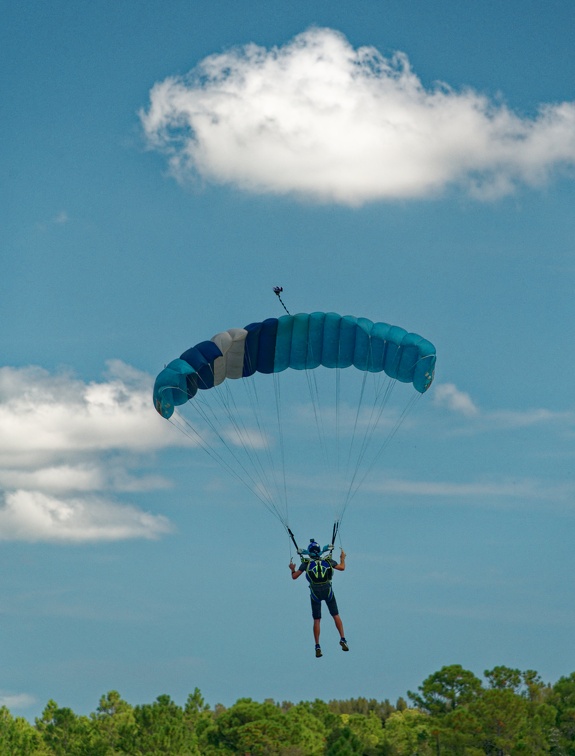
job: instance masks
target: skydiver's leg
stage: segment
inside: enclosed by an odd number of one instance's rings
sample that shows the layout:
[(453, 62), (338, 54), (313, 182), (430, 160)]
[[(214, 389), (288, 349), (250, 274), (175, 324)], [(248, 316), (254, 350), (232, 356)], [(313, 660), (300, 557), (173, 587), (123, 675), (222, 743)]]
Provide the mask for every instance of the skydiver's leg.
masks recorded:
[(349, 649), (345, 636), (343, 625), (338, 609), (333, 591), (330, 591), (330, 594), (326, 602), (340, 636), (340, 645), (343, 651), (348, 651)]
[(320, 632), (321, 610), (321, 599), (318, 598), (310, 587), (310, 593), (313, 622), (313, 631), (315, 643), (315, 653), (317, 658), (321, 657), (322, 654), (319, 642)]
[(334, 620), (337, 629), (339, 633), (341, 638), (345, 637), (342, 621), (340, 617), (337, 604), (333, 591), (330, 587), (329, 595), (326, 599), (326, 603), (329, 610)]
[(341, 638), (345, 638), (345, 635), (343, 625), (341, 618), (339, 614), (333, 616), (334, 621)]
[(345, 637), (343, 625), (339, 614), (333, 616), (334, 621), (337, 629), (340, 635), (340, 645), (343, 651), (349, 651), (349, 647), (347, 641)]
[(313, 626), (313, 631), (314, 639), (316, 644), (319, 644), (320, 634), (320, 625), (321, 619), (314, 619)]

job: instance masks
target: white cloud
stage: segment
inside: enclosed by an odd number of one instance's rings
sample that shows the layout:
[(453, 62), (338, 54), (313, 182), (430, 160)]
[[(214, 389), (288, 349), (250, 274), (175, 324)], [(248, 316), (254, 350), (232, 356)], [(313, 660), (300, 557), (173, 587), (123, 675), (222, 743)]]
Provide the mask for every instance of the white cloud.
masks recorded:
[(90, 491), (99, 490), (106, 487), (104, 472), (98, 465), (92, 463), (88, 465), (80, 464), (76, 466), (68, 465), (57, 465), (29, 470), (15, 469), (0, 469), (0, 487), (5, 488), (32, 488), (50, 492), (81, 491)]
[(37, 701), (34, 697), (28, 694), (23, 693), (19, 694), (9, 694), (0, 692), (0, 707), (4, 706), (10, 710), (17, 709), (24, 709), (33, 705)]
[(570, 608), (554, 610), (546, 606), (544, 611), (533, 613), (533, 601), (523, 607), (516, 605), (498, 607), (493, 605), (479, 605), (463, 606), (459, 604), (454, 606), (433, 604), (426, 606), (422, 604), (417, 606), (404, 607), (418, 613), (455, 618), (471, 619), (476, 623), (480, 622), (515, 623), (523, 628), (528, 624), (544, 626), (559, 626), (569, 628), (575, 626), (575, 611)]
[(245, 449), (259, 450), (266, 449), (270, 446), (270, 439), (261, 431), (244, 427), (229, 427), (224, 432), (224, 436), (228, 442), (235, 446)]
[(177, 442), (171, 428), (153, 410), (151, 399), (151, 378), (139, 373), (116, 360), (109, 363), (109, 375), (105, 381), (85, 383), (67, 374), (53, 375), (39, 367), (12, 368), (8, 367), (0, 368), (0, 464), (26, 467), (59, 458), (64, 454), (74, 455), (100, 450), (123, 449), (134, 451), (158, 448)]
[(463, 427), (459, 427), (456, 432), (461, 433), (507, 430), (512, 430), (553, 424), (557, 425), (572, 426), (575, 421), (575, 414), (571, 411), (554, 411), (543, 408), (528, 408), (520, 410), (481, 410), (468, 393), (461, 390), (453, 383), (434, 384), (432, 391), (433, 401), (435, 406), (444, 408), (471, 421)]
[(572, 424), (575, 420), (574, 414), (568, 411), (560, 412), (551, 411), (543, 408), (531, 408), (521, 411), (502, 410), (489, 413), (489, 418), (491, 423), (498, 427), (513, 429), (558, 422), (562, 423), (566, 422)]
[(26, 470), (20, 469), (0, 468), (0, 488), (16, 489), (21, 488), (39, 490), (52, 493), (85, 492), (106, 490), (125, 491), (143, 491), (166, 488), (170, 485), (166, 479), (156, 475), (141, 475), (134, 477), (125, 468), (126, 461), (120, 460), (100, 462), (95, 460), (88, 464), (80, 463), (76, 465), (64, 464)]
[(479, 409), (468, 394), (460, 390), (453, 383), (434, 384), (433, 395), (433, 400), (436, 405), (446, 407), (452, 411), (462, 414), (468, 417), (478, 416)]
[[(362, 494), (372, 494), (386, 497), (390, 495), (416, 497), (421, 501), (425, 499), (435, 499), (434, 504), (440, 499), (445, 503), (460, 505), (464, 500), (470, 505), (478, 504), (483, 505), (493, 504), (498, 506), (504, 502), (513, 505), (514, 501), (520, 506), (524, 506), (527, 499), (533, 503), (544, 502), (547, 507), (551, 501), (571, 507), (575, 490), (575, 485), (571, 482), (557, 482), (551, 483), (546, 479), (519, 477), (502, 477), (494, 476), (486, 479), (462, 481), (438, 480), (415, 480), (392, 476), (388, 474), (378, 476), (374, 474), (361, 484)], [(321, 492), (327, 494), (324, 502), (332, 506), (334, 494), (341, 493), (341, 485), (337, 478), (317, 475), (310, 476), (300, 475), (292, 478), (291, 483), (304, 493), (298, 497), (305, 501), (306, 492), (314, 492), (314, 506), (322, 506)]]
[(478, 481), (456, 483), (448, 481), (414, 481), (394, 479), (390, 478), (379, 484), (365, 486), (366, 490), (404, 495), (411, 495), (447, 498), (470, 499), (480, 498), (484, 501), (503, 498), (517, 498), (523, 502), (527, 499), (540, 500), (563, 500), (572, 496), (573, 492), (573, 486), (560, 484), (550, 486), (548, 482), (534, 479), (525, 479)]
[(426, 89), (412, 70), (406, 55), (398, 52), (388, 59), (372, 47), (353, 48), (343, 35), (331, 29), (309, 29), (282, 47), (267, 49), (251, 44), (206, 58), (186, 77), (169, 77), (152, 88), (149, 108), (139, 114), (150, 146), (168, 152), (171, 170), (180, 180), (195, 176), (218, 183), (232, 184), (248, 191), (298, 195), (356, 206), (372, 200), (434, 196), (449, 185), (464, 185), (471, 194), (487, 198), (509, 194), (518, 183), (541, 185), (556, 168), (575, 165), (575, 102), (541, 105), (535, 118), (522, 117), (468, 87), (458, 92), (443, 83)]
[(185, 445), (185, 441), (154, 411), (151, 399), (151, 377), (118, 361), (110, 361), (105, 379), (86, 383), (67, 373), (52, 374), (40, 367), (0, 368), (0, 488), (5, 492), (0, 507), (0, 539), (65, 542), (112, 540), (124, 538), (155, 538), (171, 530), (167, 519), (109, 499), (109, 493), (143, 492), (168, 486), (169, 482), (160, 476), (141, 473), (141, 461), (149, 451), (171, 445)]
[(10, 540), (64, 542), (112, 541), (130, 538), (156, 538), (171, 531), (170, 523), (165, 517), (144, 512), (135, 507), (111, 502), (98, 498), (85, 499), (71, 498), (58, 498), (36, 491), (19, 490), (5, 495), (5, 504), (0, 510), (0, 540)]

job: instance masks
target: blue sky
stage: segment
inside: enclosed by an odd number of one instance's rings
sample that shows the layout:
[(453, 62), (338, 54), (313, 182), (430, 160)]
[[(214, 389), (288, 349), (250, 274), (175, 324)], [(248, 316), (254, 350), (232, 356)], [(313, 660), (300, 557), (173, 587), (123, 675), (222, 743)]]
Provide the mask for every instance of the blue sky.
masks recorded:
[[(573, 671), (574, 406), (572, 396), (575, 248), (575, 58), (572, 47), (572, 2), (275, 2), (125, 2), (3, 4), (0, 83), (3, 98), (0, 314), (2, 322), (0, 388), (0, 608), (2, 619), (0, 700), (25, 717), (38, 714), (50, 696), (80, 712), (94, 710), (100, 695), (113, 688), (134, 704), (167, 692), (181, 703), (197, 685), (210, 703), (232, 704), (239, 696), (287, 700), (363, 696), (396, 699), (444, 664), (459, 663), (477, 673), (498, 664), (535, 669), (549, 682)], [(155, 375), (186, 348), (222, 330), (283, 314), (271, 288), (278, 283), (291, 312), (331, 311), (395, 323), (433, 340), (438, 354), (436, 381), (416, 405), (347, 512), (341, 540), (348, 554), (348, 570), (336, 576), (338, 601), (352, 652), (341, 655), (329, 617), (323, 624), (324, 659), (314, 660), (306, 585), (289, 580), (289, 545), (281, 527), (248, 492), (153, 411), (150, 392)], [(298, 537), (327, 540), (331, 528), (330, 489), (302, 420), (301, 451), (310, 464), (294, 464), (291, 512)], [(306, 400), (287, 391), (287, 417), (305, 418)]]

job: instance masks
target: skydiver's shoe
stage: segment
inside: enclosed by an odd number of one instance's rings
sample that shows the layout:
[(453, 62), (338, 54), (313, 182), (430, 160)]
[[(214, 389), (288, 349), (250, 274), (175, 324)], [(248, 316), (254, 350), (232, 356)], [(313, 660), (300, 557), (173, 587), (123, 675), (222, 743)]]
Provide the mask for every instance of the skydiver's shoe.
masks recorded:
[(341, 638), (340, 643), (340, 645), (343, 651), (349, 651), (349, 648), (347, 642), (345, 638)]
[(321, 648), (319, 644), (316, 644), (315, 648), (315, 652), (316, 658), (322, 657), (322, 653)]

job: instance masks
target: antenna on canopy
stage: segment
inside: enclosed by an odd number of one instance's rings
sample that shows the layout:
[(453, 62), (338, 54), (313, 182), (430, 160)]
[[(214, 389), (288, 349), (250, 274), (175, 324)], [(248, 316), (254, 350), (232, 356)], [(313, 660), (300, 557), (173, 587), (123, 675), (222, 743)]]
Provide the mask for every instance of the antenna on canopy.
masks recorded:
[(284, 309), (288, 315), (291, 315), (284, 303), (281, 297), (281, 293), (283, 292), (283, 287), (279, 286), (274, 286), (273, 289), (274, 292), (278, 298)]

